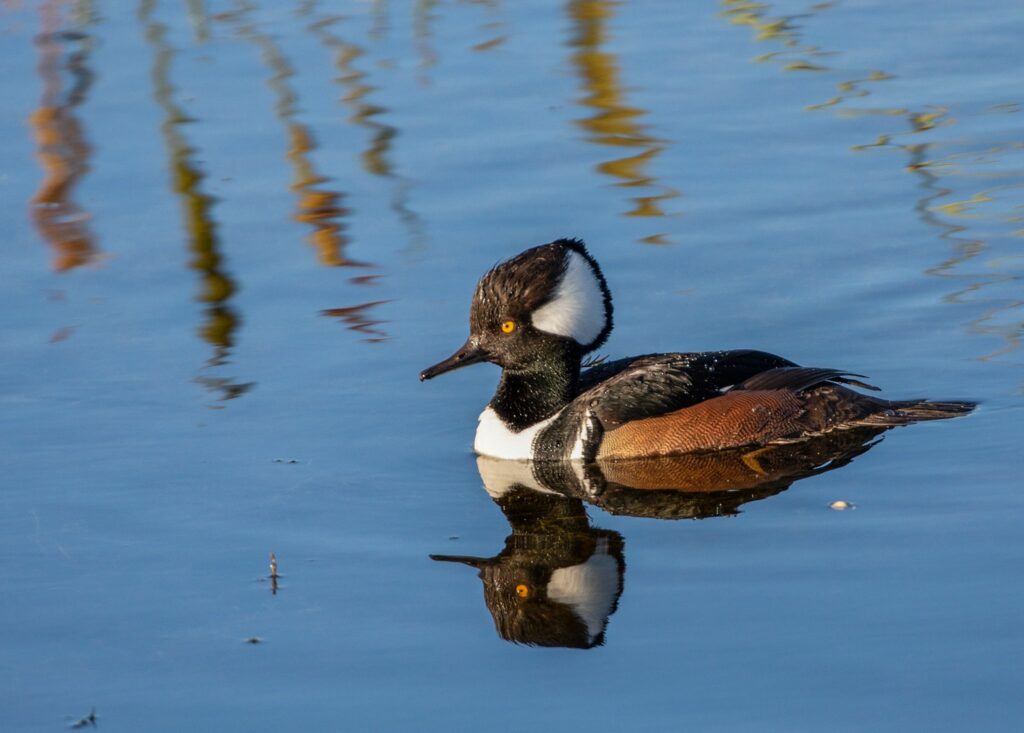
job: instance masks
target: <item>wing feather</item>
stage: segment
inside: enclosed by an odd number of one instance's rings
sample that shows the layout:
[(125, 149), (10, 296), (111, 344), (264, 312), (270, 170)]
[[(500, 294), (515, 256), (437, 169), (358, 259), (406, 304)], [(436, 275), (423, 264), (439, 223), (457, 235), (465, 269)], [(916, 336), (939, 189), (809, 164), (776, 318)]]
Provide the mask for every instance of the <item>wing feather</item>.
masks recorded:
[(856, 377), (867, 378), (863, 375), (835, 369), (789, 366), (766, 370), (751, 377), (736, 385), (736, 389), (757, 390), (787, 389), (795, 391), (801, 391), (830, 382), (849, 384), (876, 391), (880, 388), (851, 378)]
[(630, 421), (658, 416), (719, 396), (726, 388), (739, 384), (769, 370), (797, 366), (784, 358), (764, 352), (748, 350), (710, 352), (655, 354), (602, 363), (581, 374), (580, 387), (581, 400), (598, 420), (604, 430), (612, 430)]

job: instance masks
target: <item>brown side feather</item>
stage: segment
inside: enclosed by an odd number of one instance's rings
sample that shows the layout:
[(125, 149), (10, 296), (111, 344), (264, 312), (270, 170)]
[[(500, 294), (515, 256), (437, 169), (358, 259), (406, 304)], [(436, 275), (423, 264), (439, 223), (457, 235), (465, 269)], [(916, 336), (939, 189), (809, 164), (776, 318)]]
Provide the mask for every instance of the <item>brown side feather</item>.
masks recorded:
[(732, 390), (722, 395), (661, 416), (632, 421), (605, 433), (597, 459), (619, 459), (640, 456), (672, 455), (796, 441), (835, 430), (862, 427), (890, 428), (919, 421), (952, 418), (974, 410), (973, 403), (914, 401), (892, 402), (868, 396), (838, 385), (826, 384), (816, 388), (799, 392), (783, 389), (761, 390)]
[(770, 441), (790, 434), (799, 428), (798, 418), (804, 413), (802, 396), (785, 390), (761, 391), (739, 390), (657, 417), (631, 421), (605, 434), (597, 458), (610, 459), (649, 455), (667, 455), (702, 451), (721, 450)]

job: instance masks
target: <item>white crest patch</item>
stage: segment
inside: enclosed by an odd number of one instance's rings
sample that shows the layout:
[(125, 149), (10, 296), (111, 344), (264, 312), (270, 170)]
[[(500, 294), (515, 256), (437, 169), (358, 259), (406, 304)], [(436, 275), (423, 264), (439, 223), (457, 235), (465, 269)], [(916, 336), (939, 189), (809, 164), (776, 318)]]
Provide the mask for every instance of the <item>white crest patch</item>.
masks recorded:
[(547, 587), (548, 597), (557, 602), (570, 605), (586, 624), (591, 641), (600, 634), (613, 607), (618, 589), (618, 563), (609, 553), (607, 537), (598, 541), (594, 554), (582, 564), (555, 570)]
[(606, 327), (606, 314), (603, 292), (590, 263), (579, 253), (569, 250), (567, 254), (568, 264), (552, 300), (533, 313), (532, 322), (537, 329), (553, 334), (572, 338), (584, 346), (593, 342)]

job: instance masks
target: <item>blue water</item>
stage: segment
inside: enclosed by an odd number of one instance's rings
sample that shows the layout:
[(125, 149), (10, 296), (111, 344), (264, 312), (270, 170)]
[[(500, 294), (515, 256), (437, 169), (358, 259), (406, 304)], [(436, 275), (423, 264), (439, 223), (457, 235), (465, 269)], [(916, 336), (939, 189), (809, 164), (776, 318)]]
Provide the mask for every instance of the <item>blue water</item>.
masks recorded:
[[(0, 4), (1, 112), (0, 473), (4, 478), (0, 541), (5, 573), (0, 611), (0, 730), (63, 730), (94, 712), (101, 730), (568, 730), (1011, 731), (1022, 715), (1022, 514), (1024, 138), (1021, 121), (1024, 18), (1017, 4), (889, 3), (465, 2), (114, 3), (45, 1)], [(623, 586), (601, 646), (586, 650), (515, 645), (500, 638), (473, 568), (430, 561), (430, 553), (496, 557), (512, 529), (484, 486), (470, 447), (476, 419), (498, 376), (484, 365), (420, 385), (416, 374), (463, 343), (471, 288), (484, 269), (526, 247), (563, 236), (582, 236), (603, 266), (616, 300), (616, 330), (604, 350), (612, 357), (664, 350), (762, 348), (802, 363), (865, 372), (890, 396), (979, 400), (968, 418), (898, 430), (849, 464), (742, 507), (736, 516), (671, 521), (587, 510), (591, 527), (622, 536)], [(275, 594), (267, 561), (273, 552), (281, 575)]]

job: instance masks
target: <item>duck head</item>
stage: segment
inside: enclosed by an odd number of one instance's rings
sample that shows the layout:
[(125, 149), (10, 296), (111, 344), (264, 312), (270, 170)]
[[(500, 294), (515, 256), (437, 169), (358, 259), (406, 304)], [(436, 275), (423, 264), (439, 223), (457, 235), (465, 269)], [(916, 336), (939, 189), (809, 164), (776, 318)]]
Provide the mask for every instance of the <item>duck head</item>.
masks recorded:
[(612, 301), (604, 276), (582, 241), (574, 239), (561, 239), (527, 250), (495, 266), (482, 277), (477, 285), (470, 310), (470, 335), (465, 344), (448, 358), (424, 370), (419, 376), (422, 381), (471, 364), (488, 361), (514, 372), (536, 370), (553, 358), (578, 360), (604, 343), (612, 330)]

